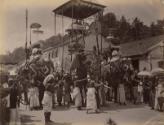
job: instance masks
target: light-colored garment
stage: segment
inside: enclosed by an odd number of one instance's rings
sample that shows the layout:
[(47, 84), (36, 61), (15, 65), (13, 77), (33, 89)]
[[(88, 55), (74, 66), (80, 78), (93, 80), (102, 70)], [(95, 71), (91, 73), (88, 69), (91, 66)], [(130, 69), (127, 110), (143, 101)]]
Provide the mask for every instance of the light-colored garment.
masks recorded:
[[(6, 106), (7, 107), (9, 108), (10, 106), (10, 94), (9, 94), (3, 99), (5, 99), (7, 103)], [(8, 83), (4, 83), (3, 86), (3, 88), (7, 88), (5, 89), (9, 88)]]
[(73, 90), (72, 97), (74, 101), (75, 99), (75, 106), (78, 107), (82, 106), (82, 99), (80, 91), (81, 90), (77, 87), (76, 86)]
[(161, 91), (164, 90), (164, 89), (161, 84), (157, 84), (159, 85), (156, 87), (155, 100), (155, 102), (154, 109), (158, 110), (158, 97), (162, 96), (161, 95)]
[(100, 102), (101, 105), (104, 106), (106, 102), (105, 87), (103, 86), (101, 86), (99, 90)]
[(125, 92), (124, 84), (119, 84), (119, 90), (118, 88), (119, 92), (119, 102), (122, 104), (126, 103)]
[(29, 96), (30, 108), (39, 107), (40, 103), (39, 105), (39, 92), (37, 87), (32, 87), (34, 88), (30, 88), (29, 91)]
[(10, 120), (9, 125), (21, 125), (20, 116), (17, 108), (13, 108), (15, 109), (10, 109)]
[(138, 85), (138, 96), (137, 101), (138, 103), (142, 103), (143, 101), (143, 86), (141, 85), (143, 85), (141, 81)]
[(143, 88), (142, 83), (141, 81), (138, 85), (138, 92), (142, 93), (143, 92)]
[(45, 91), (44, 94), (43, 101), (42, 99), (43, 108), (44, 112), (51, 112), (52, 110), (53, 103), (52, 100), (53, 96), (51, 92), (47, 91)]
[(91, 109), (96, 110), (97, 108), (96, 96), (96, 92), (95, 88), (88, 88), (87, 93), (87, 109)]
[(164, 90), (163, 90), (160, 95), (160, 97), (164, 97)]

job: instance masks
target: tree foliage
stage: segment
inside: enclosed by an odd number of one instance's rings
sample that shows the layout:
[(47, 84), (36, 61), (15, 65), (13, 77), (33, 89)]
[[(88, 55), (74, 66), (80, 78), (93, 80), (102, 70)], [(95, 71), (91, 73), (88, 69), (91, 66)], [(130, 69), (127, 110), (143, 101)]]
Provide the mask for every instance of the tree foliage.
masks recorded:
[(149, 26), (144, 24), (144, 22), (137, 17), (134, 18), (131, 22), (127, 20), (125, 16), (123, 16), (119, 19), (115, 17), (117, 16), (113, 13), (109, 13), (105, 14), (101, 20), (100, 20), (102, 28), (102, 35), (106, 37), (107, 36), (110, 34), (111, 34), (117, 39), (117, 43), (119, 40), (119, 43), (123, 43), (131, 41), (144, 39), (147, 38), (154, 36), (156, 36), (164, 34), (164, 19), (162, 20), (158, 20), (155, 22), (151, 22), (153, 23)]

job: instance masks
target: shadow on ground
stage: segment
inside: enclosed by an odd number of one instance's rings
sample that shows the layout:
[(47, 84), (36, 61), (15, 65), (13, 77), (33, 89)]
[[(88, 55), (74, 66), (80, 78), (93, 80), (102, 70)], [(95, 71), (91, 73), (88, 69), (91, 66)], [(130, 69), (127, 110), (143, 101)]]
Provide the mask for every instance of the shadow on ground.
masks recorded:
[(20, 125), (36, 125), (36, 122), (41, 122), (41, 120), (32, 120), (34, 116), (35, 117), (36, 116), (23, 115), (21, 115), (21, 122), (22, 124)]
[(57, 107), (53, 108), (53, 111), (66, 111), (70, 110), (71, 107), (67, 107), (63, 105), (61, 106), (55, 106)]
[(54, 123), (50, 123), (50, 125), (71, 125), (71, 123), (65, 123), (53, 122)]
[(136, 104), (136, 105), (129, 103), (126, 105), (122, 105), (115, 103), (109, 103), (104, 107), (102, 107), (102, 110), (105, 111), (112, 111), (125, 110), (130, 109), (141, 108), (147, 106), (146, 104)]

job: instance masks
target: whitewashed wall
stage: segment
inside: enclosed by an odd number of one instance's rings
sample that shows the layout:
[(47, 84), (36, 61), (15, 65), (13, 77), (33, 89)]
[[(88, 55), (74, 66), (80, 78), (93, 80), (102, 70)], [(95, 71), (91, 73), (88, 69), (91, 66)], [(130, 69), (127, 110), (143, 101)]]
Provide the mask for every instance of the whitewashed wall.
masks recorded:
[(161, 47), (157, 47), (157, 48), (151, 50), (153, 51), (150, 51), (146, 59), (143, 59), (139, 60), (139, 70), (142, 71), (145, 66), (146, 68), (146, 69), (150, 71), (151, 69), (150, 62), (152, 65), (152, 69), (158, 67), (158, 62), (163, 59), (163, 52)]

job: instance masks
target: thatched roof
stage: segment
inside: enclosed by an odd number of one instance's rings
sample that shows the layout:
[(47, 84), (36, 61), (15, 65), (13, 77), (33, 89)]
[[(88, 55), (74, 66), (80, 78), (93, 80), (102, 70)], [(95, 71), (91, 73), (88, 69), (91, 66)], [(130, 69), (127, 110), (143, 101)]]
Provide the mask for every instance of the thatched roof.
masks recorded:
[(160, 36), (153, 37), (137, 41), (125, 43), (120, 45), (120, 49), (122, 56), (127, 57), (133, 56), (137, 56), (142, 55), (147, 53), (150, 49), (151, 48), (156, 45), (163, 41), (164, 39), (164, 35), (160, 35)]

